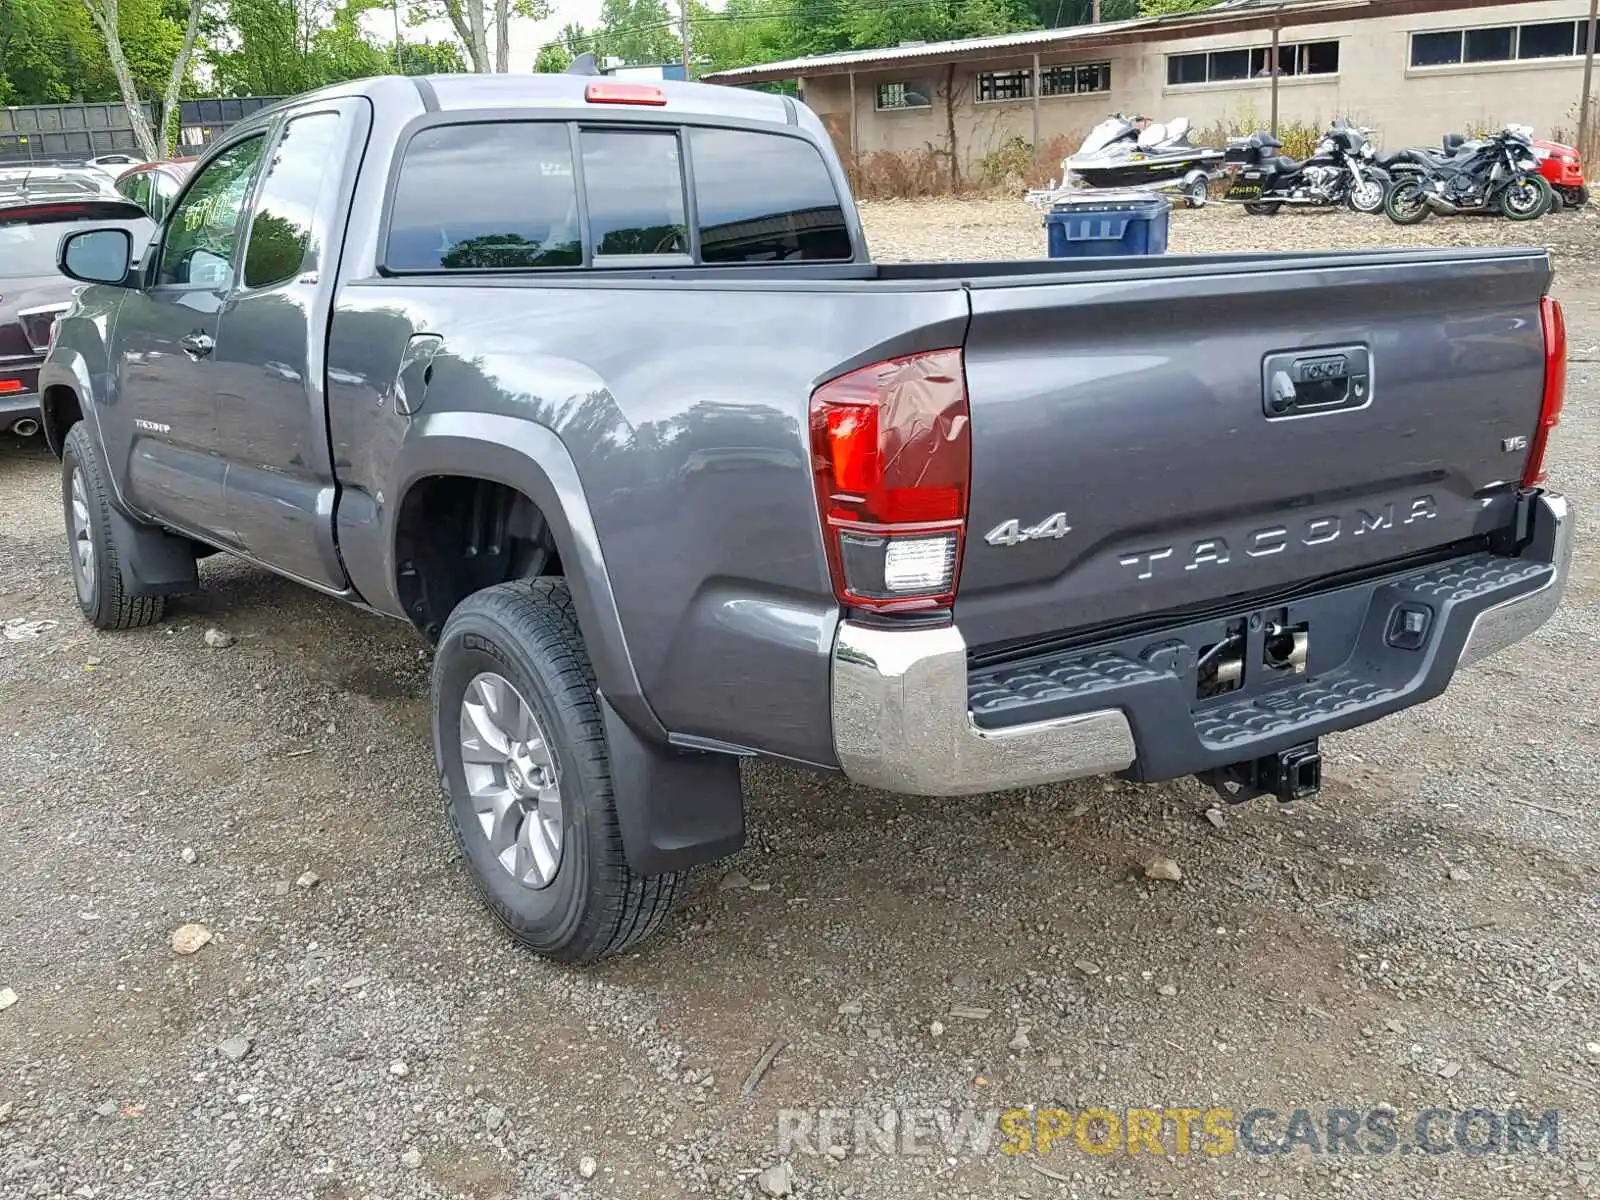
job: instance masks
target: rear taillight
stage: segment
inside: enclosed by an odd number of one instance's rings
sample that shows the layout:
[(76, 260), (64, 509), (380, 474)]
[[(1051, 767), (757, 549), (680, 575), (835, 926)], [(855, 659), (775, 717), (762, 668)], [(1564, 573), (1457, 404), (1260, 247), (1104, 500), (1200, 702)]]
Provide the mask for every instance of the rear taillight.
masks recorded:
[(970, 417), (960, 348), (896, 357), (849, 373), (820, 386), (811, 397), (810, 413), (813, 466), (826, 552), (835, 594), (842, 605), (884, 611), (912, 611), (949, 606), (954, 600), (961, 559), (970, 479)]
[(1539, 422), (1533, 438), (1522, 481), (1522, 487), (1531, 488), (1543, 483), (1546, 478), (1544, 463), (1550, 432), (1559, 422), (1564, 400), (1567, 359), (1567, 342), (1564, 315), (1560, 302), (1548, 296), (1541, 298), (1541, 318), (1544, 346), (1544, 387)]

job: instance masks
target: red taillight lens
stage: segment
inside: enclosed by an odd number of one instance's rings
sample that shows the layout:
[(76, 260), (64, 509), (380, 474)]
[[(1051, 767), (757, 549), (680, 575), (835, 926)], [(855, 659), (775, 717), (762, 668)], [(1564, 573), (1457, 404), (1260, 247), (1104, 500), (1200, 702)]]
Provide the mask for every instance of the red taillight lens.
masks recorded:
[(947, 606), (954, 600), (961, 555), (970, 477), (970, 418), (960, 348), (933, 351), (887, 360), (852, 372), (819, 387), (811, 398), (811, 442), (818, 501), (833, 588), (841, 604), (884, 611), (907, 611)]
[(21, 392), (23, 389), (23, 385), (20, 379), (0, 379), (0, 394), (16, 392)]
[(585, 97), (587, 102), (632, 105), (663, 106), (667, 103), (665, 95), (661, 89), (649, 85), (632, 83), (597, 83), (590, 83), (586, 88)]
[(1559, 423), (1564, 401), (1567, 360), (1567, 341), (1564, 314), (1560, 303), (1549, 296), (1541, 298), (1541, 321), (1543, 332), (1545, 364), (1543, 397), (1538, 427), (1534, 434), (1521, 485), (1526, 488), (1538, 486), (1546, 480), (1544, 463), (1550, 431)]

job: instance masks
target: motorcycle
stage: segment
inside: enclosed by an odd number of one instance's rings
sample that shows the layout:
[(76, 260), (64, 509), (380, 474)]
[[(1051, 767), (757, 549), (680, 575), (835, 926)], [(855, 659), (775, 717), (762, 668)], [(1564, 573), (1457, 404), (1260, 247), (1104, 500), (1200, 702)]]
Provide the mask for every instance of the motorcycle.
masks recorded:
[(1242, 204), (1251, 215), (1273, 215), (1285, 204), (1331, 207), (1345, 204), (1359, 213), (1377, 213), (1383, 209), (1391, 181), (1389, 173), (1376, 163), (1369, 129), (1352, 126), (1343, 119), (1334, 121), (1317, 145), (1311, 157), (1301, 161), (1279, 154), (1282, 143), (1270, 133), (1260, 131), (1245, 138), (1230, 140), (1224, 163), (1237, 170), (1222, 200)]
[(1384, 207), (1391, 220), (1399, 224), (1416, 224), (1434, 212), (1446, 215), (1496, 212), (1517, 221), (1538, 219), (1549, 210), (1553, 198), (1550, 183), (1540, 172), (1541, 163), (1532, 141), (1532, 129), (1511, 124), (1490, 138), (1468, 141), (1458, 135), (1447, 135), (1440, 150), (1416, 148), (1390, 156), (1389, 169), (1395, 178)]

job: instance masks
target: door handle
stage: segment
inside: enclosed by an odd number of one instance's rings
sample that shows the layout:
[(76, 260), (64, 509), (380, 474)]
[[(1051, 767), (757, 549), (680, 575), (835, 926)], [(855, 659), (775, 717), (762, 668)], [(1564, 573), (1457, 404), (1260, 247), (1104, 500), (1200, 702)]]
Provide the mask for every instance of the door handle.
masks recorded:
[(209, 355), (214, 348), (214, 340), (210, 335), (203, 332), (196, 331), (179, 339), (179, 344), (186, 353), (193, 358), (198, 359)]

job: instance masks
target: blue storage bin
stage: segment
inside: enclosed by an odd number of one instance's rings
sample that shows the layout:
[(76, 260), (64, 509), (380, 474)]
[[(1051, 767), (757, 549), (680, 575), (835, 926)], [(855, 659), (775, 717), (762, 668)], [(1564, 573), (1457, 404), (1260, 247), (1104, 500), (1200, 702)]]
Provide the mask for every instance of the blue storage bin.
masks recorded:
[(1171, 203), (1162, 195), (1130, 198), (1097, 200), (1090, 198), (1060, 204), (1045, 215), (1049, 258), (1104, 256), (1160, 255), (1166, 252)]

